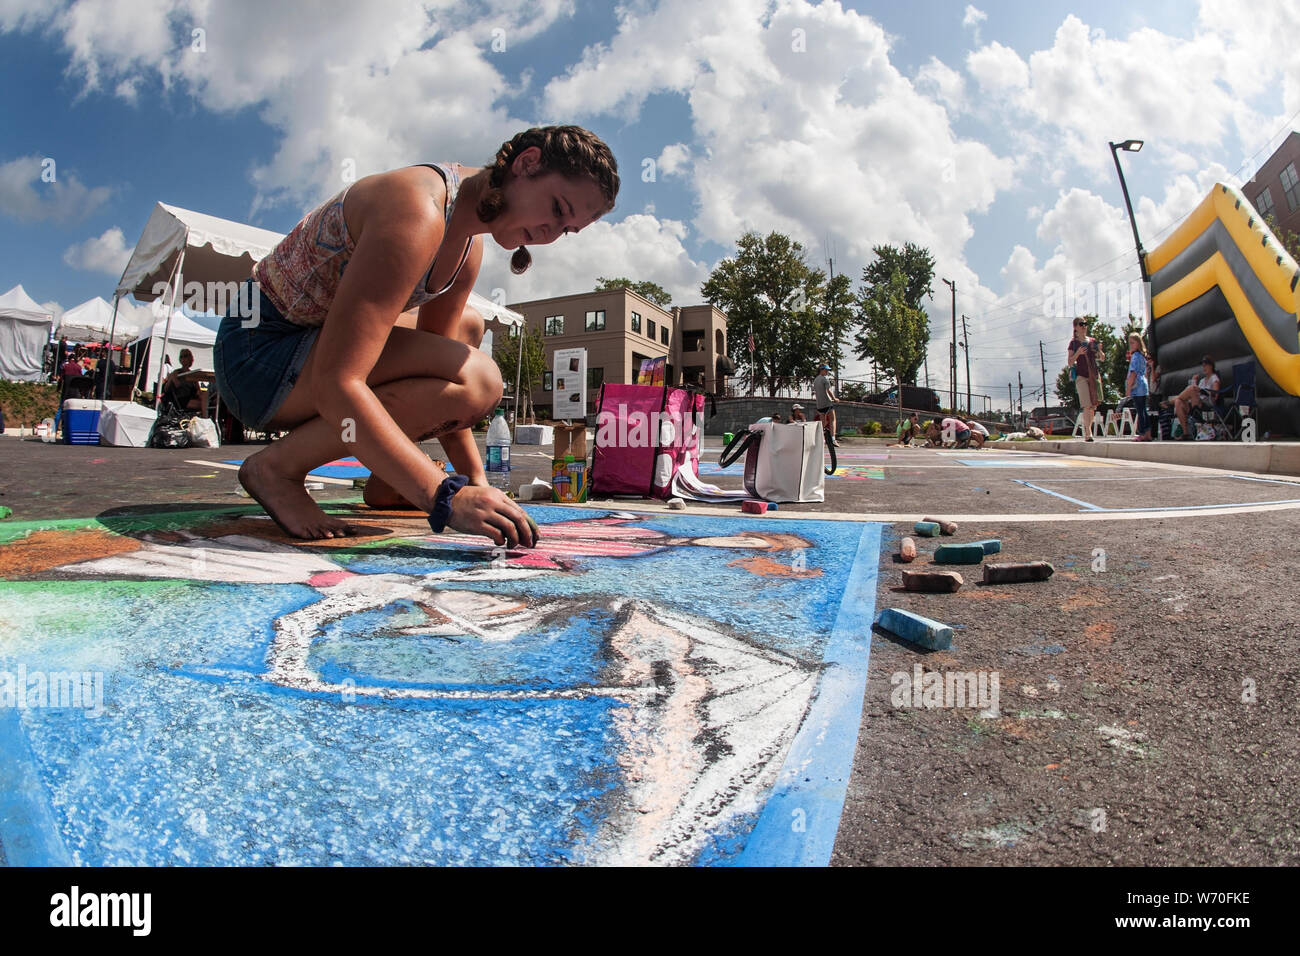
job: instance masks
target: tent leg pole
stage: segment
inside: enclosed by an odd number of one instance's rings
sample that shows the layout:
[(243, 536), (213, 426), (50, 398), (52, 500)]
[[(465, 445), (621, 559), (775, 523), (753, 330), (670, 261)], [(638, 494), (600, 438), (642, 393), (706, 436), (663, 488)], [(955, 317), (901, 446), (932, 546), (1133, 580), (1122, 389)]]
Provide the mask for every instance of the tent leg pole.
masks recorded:
[(172, 288), (172, 292), (159, 360), (159, 369), (158, 382), (155, 392), (155, 410), (159, 407), (161, 398), (163, 362), (165, 358), (169, 340), (171, 320), (176, 307), (176, 300), (178, 291), (183, 285), (183, 265), (186, 249), (188, 245), (188, 231), (185, 245), (180, 252), (175, 272), (176, 281)]
[(120, 293), (115, 295), (113, 316), (110, 326), (110, 333), (106, 360), (106, 366), (101, 391), (100, 402), (107, 401), (107, 393), (110, 387), (110, 377), (113, 372), (112, 353), (116, 322), (120, 300)]

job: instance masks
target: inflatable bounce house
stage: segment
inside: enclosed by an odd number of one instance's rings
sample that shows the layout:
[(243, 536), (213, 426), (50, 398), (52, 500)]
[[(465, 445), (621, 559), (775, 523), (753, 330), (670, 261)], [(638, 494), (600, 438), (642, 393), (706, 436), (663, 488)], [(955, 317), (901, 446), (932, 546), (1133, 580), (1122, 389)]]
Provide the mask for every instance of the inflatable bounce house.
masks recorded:
[(1167, 396), (1178, 393), (1198, 370), (1202, 356), (1211, 356), (1224, 388), (1233, 388), (1233, 366), (1254, 360), (1261, 432), (1300, 436), (1300, 328), (1297, 324), (1299, 268), (1250, 203), (1236, 188), (1218, 183), (1200, 205), (1160, 246), (1146, 255), (1152, 298), (1150, 343), (1162, 372), (1161, 391)]

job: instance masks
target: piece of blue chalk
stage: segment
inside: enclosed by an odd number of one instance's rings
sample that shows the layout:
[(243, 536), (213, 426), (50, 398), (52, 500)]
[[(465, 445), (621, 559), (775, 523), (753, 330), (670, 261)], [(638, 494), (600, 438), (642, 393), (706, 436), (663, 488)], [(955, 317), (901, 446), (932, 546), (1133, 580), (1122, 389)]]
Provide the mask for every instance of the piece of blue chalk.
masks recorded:
[(936, 564), (980, 564), (986, 554), (980, 543), (964, 543), (943, 545), (937, 548), (933, 556), (932, 562)]
[(986, 539), (979, 541), (969, 543), (974, 544), (978, 544), (982, 546), (985, 555), (1001, 553), (1001, 544), (1000, 539)]
[(953, 629), (949, 626), (925, 617), (903, 610), (886, 608), (879, 613), (875, 622), (877, 626), (905, 640), (932, 650), (946, 650), (951, 647), (953, 636)]

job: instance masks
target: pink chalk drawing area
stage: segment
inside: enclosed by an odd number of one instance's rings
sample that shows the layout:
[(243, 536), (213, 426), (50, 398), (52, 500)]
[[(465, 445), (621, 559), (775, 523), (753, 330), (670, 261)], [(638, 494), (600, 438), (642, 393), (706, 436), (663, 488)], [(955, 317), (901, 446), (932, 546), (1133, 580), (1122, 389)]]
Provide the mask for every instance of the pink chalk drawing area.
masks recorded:
[(857, 739), (871, 637), (881, 526), (869, 523), (673, 515), (532, 506), (543, 535), (536, 551), (495, 551), (485, 539), (435, 533), (409, 515), (354, 511), (375, 533), (328, 543), (293, 542), (248, 509), (37, 522), (0, 528), (0, 860), (10, 865), (825, 865), (830, 859)]

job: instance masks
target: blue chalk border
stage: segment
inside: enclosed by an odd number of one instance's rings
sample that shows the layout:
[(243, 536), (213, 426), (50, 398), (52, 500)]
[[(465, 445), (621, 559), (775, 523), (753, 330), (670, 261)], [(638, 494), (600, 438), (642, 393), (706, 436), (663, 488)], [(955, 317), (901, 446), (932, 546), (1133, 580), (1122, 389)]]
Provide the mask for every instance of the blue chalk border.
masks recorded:
[(855, 559), (824, 656), (824, 668), (813, 703), (788, 753), (778, 779), (742, 851), (727, 861), (727, 865), (763, 867), (823, 867), (829, 864), (839, 827), (858, 738), (868, 669), (879, 565), (882, 525), (864, 524)]

